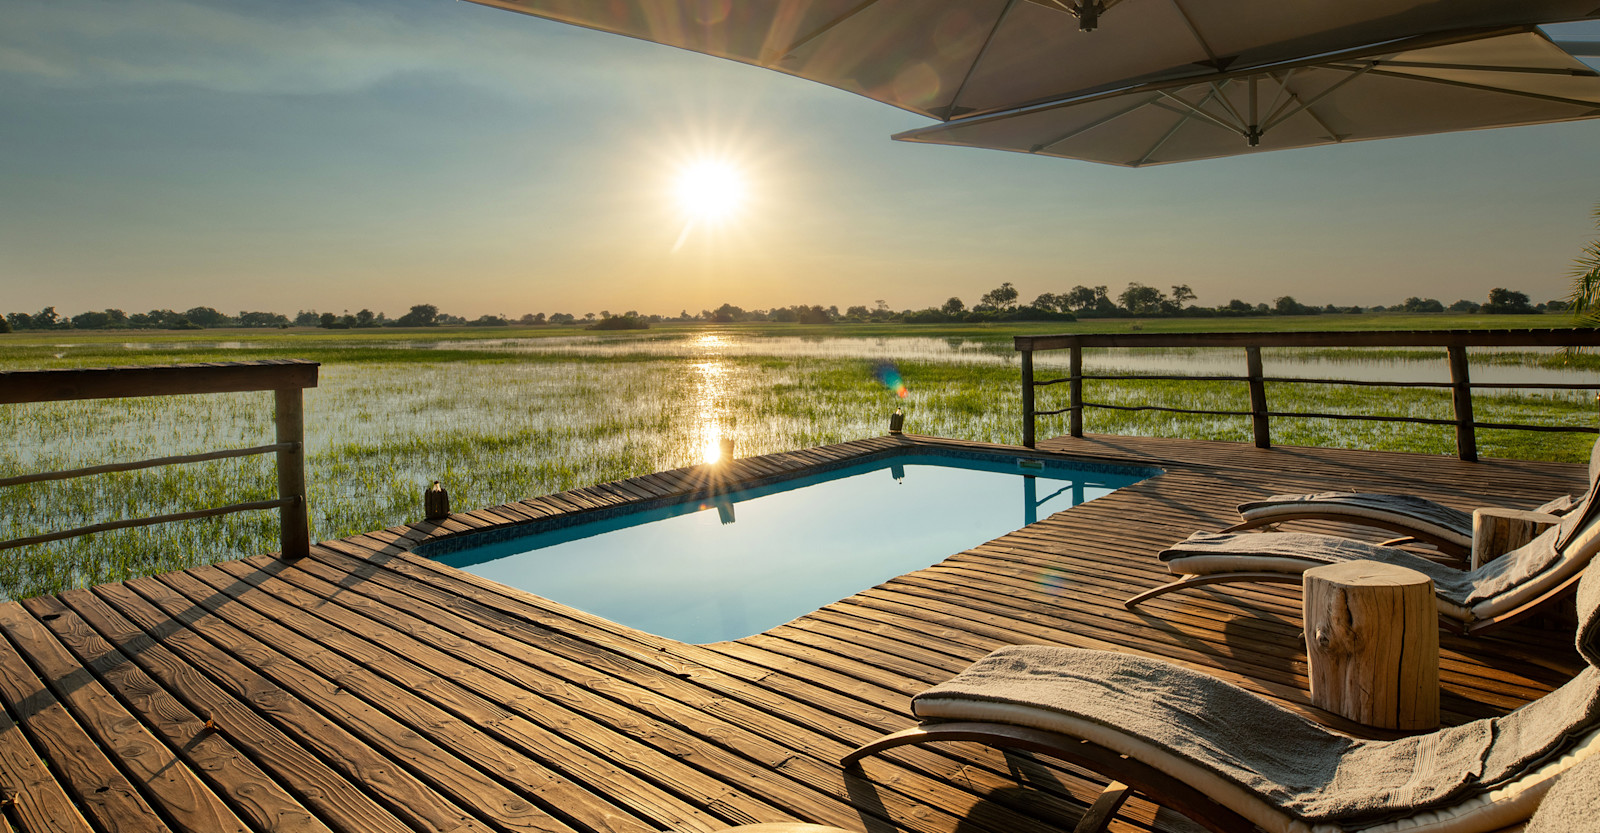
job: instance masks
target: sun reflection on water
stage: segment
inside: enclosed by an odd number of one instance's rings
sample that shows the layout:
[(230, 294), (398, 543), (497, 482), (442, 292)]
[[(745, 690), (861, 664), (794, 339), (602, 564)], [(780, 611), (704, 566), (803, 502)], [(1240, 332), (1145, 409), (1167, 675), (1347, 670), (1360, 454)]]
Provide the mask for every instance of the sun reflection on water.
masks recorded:
[(695, 432), (698, 436), (697, 445), (703, 449), (703, 463), (714, 464), (723, 458), (724, 437), (731, 440), (731, 416), (728, 405), (729, 366), (721, 359), (726, 343), (722, 336), (716, 333), (701, 333), (692, 340), (693, 353), (702, 360), (690, 364), (696, 373), (693, 401)]

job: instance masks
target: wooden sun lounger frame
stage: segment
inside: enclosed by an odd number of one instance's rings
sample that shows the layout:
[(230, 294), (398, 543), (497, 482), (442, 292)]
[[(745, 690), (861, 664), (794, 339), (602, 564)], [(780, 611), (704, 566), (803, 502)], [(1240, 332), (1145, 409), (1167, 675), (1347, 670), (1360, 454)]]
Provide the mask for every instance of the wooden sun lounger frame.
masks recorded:
[[(1584, 571), (1580, 570), (1558, 584), (1517, 607), (1493, 617), (1463, 621), (1440, 614), (1441, 623), (1452, 631), (1465, 636), (1478, 636), (1523, 619), (1541, 611), (1557, 601), (1575, 592)], [(1135, 595), (1124, 602), (1124, 606), (1130, 610), (1144, 601), (1179, 590), (1211, 584), (1262, 582), (1300, 585), (1302, 576), (1296, 573), (1257, 571), (1239, 571), (1186, 576)]]
[(1214, 833), (1259, 833), (1255, 824), (1196, 788), (1156, 768), (1086, 740), (1059, 733), (1004, 723), (960, 721), (935, 721), (881, 737), (846, 754), (840, 763), (848, 769), (858, 768), (861, 759), (900, 746), (941, 741), (969, 741), (1000, 748), (1018, 749), (1055, 757), (1111, 779), (1075, 827), (1073, 833), (1101, 833), (1133, 791), (1138, 791), (1157, 803), (1182, 814)]

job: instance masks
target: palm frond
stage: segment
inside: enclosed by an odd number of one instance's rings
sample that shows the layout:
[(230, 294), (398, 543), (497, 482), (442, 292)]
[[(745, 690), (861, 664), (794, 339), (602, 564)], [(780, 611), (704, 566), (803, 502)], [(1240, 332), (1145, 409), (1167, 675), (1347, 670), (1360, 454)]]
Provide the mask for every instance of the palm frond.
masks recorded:
[[(1600, 326), (1600, 239), (1589, 243), (1575, 260), (1571, 275), (1573, 283), (1569, 301), (1569, 307), (1580, 325), (1592, 327)], [(1600, 206), (1595, 209), (1596, 228), (1600, 230)]]

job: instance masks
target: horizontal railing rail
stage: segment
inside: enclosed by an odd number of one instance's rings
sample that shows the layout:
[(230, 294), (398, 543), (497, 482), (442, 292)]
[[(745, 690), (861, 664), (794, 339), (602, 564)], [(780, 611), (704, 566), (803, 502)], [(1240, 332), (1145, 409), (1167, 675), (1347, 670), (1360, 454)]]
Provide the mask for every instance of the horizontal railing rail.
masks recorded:
[[(1554, 426), (1476, 421), (1473, 410), (1474, 389), (1600, 390), (1600, 383), (1472, 383), (1467, 348), (1560, 348), (1600, 346), (1600, 330), (1584, 329), (1521, 330), (1488, 330), (1313, 332), (1145, 333), (1047, 335), (1014, 337), (1014, 347), (1021, 355), (1022, 383), (1023, 445), (1035, 447), (1038, 417), (1069, 414), (1069, 436), (1083, 437), (1083, 410), (1153, 411), (1193, 415), (1250, 417), (1255, 446), (1270, 448), (1272, 418), (1349, 420), (1455, 426), (1458, 458), (1477, 461), (1477, 428), (1548, 432), (1600, 433), (1600, 429), (1587, 426)], [(1451, 377), (1449, 382), (1414, 382), (1297, 378), (1264, 375), (1261, 354), (1262, 347), (1317, 348), (1443, 347)], [(1451, 419), (1364, 414), (1275, 411), (1267, 406), (1266, 384), (1286, 384), (1451, 389), (1453, 414)], [(1082, 353), (1085, 348), (1228, 348), (1244, 350), (1246, 375), (1084, 374)], [(1084, 400), (1083, 381), (1144, 381), (1239, 382), (1248, 385), (1249, 411), (1177, 408), (1157, 405), (1122, 405)], [(1035, 379), (1034, 352), (1050, 350), (1069, 350), (1069, 371), (1067, 377)], [(1069, 384), (1069, 405), (1042, 411), (1035, 406), (1038, 388)]]
[(99, 532), (250, 511), (279, 509), (281, 550), (285, 557), (305, 556), (309, 551), (309, 523), (304, 470), (303, 389), (317, 386), (318, 362), (295, 360), (268, 360), (260, 361), (160, 366), (0, 372), (0, 404), (273, 390), (275, 397), (275, 442), (259, 446), (171, 456), (0, 478), (0, 488), (181, 464), (268, 454), (276, 455), (278, 498), (237, 503), (226, 506), (105, 522), (0, 542), (1, 550), (67, 539)]

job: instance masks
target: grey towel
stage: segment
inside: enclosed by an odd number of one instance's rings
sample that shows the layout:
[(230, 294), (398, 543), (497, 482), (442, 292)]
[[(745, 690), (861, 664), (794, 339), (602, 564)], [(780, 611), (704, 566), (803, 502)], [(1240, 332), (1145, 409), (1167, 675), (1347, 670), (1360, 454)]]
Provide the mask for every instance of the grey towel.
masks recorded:
[(1562, 774), (1542, 802), (1523, 833), (1577, 833), (1595, 828), (1600, 821), (1600, 755), (1591, 755), (1586, 761)]
[(1097, 723), (1144, 740), (1235, 783), (1285, 813), (1309, 822), (1332, 822), (1357, 826), (1452, 803), (1504, 783), (1570, 745), (1571, 738), (1600, 722), (1600, 672), (1589, 668), (1561, 689), (1506, 717), (1481, 720), (1429, 734), (1392, 741), (1364, 741), (1340, 735), (1255, 695), (1204, 674), (1145, 657), (1068, 648), (1019, 646), (998, 649), (951, 680), (917, 696), (912, 707), (919, 715), (937, 714), (938, 700), (951, 698), (1031, 706)]

